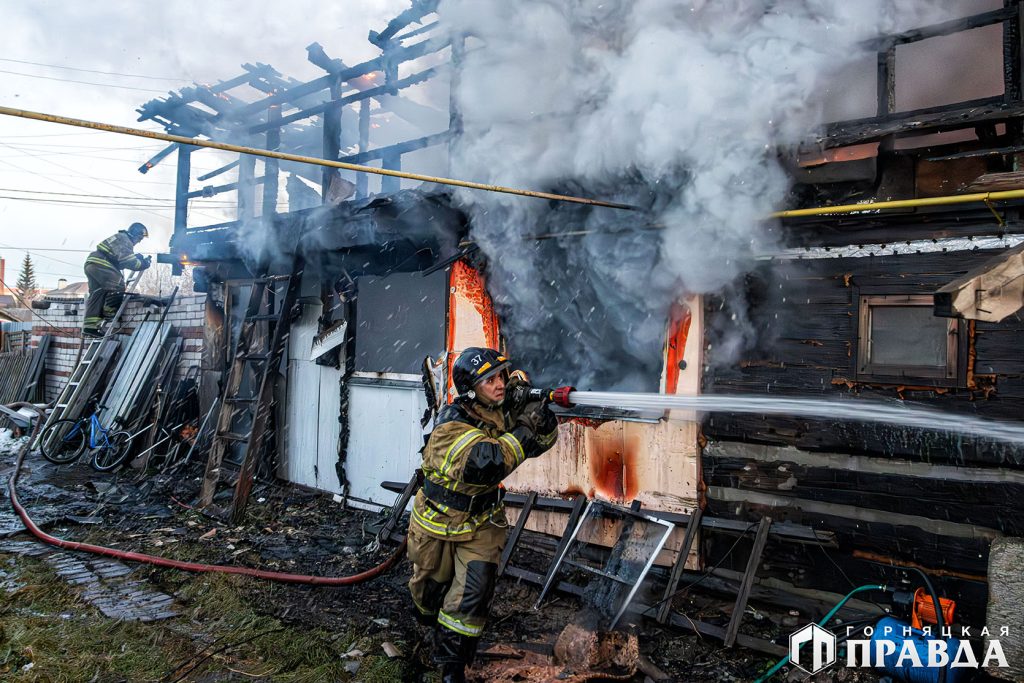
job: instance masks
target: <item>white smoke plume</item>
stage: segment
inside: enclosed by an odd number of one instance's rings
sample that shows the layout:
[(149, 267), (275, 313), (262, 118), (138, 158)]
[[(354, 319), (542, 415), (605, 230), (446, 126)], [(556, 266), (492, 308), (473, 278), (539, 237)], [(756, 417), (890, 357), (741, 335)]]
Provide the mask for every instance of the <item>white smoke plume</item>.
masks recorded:
[[(473, 217), (474, 237), (489, 259), (489, 286), (499, 308), (512, 353), (533, 363), (543, 379), (609, 389), (656, 389), (668, 307), (682, 292), (705, 293), (727, 290), (773, 242), (767, 215), (784, 203), (790, 182), (777, 160), (777, 148), (804, 140), (821, 122), (822, 93), (837, 85), (829, 81), (844, 66), (868, 53), (863, 40), (944, 19), (938, 3), (885, 0), (709, 0), (687, 3), (662, 0), (443, 0), (438, 13), (453, 31), (472, 35), (455, 97), (465, 126), (453, 159), (453, 174), (483, 182), (571, 192), (643, 205), (650, 215), (604, 209), (588, 210), (487, 193), (458, 195)], [(536, 241), (527, 236), (563, 230), (609, 232)]]

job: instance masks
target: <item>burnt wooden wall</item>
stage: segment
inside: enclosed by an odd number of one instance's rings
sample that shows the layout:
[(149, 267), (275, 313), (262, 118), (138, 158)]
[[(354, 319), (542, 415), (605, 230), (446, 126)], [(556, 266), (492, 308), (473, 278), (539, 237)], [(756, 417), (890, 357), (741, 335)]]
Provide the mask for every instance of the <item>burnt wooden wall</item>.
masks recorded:
[[(1024, 447), (946, 433), (868, 424), (776, 416), (718, 414), (707, 417), (703, 431), (708, 440), (702, 459), (709, 513), (753, 520), (764, 514), (838, 532), (840, 548), (826, 552), (816, 547), (769, 548), (761, 573), (803, 585), (845, 591), (854, 583), (893, 581), (894, 572), (876, 563), (884, 558), (917, 564), (948, 576), (941, 580), (946, 594), (961, 600), (964, 618), (983, 619), (986, 584), (967, 577), (986, 575), (989, 543), (999, 534), (1024, 535)], [(715, 358), (729, 336), (740, 332), (733, 317), (738, 302), (707, 301), (705, 313), (709, 345), (703, 392), (824, 397), (835, 400), (897, 399), (949, 412), (951, 424), (961, 415), (1024, 421), (1024, 319), (1018, 314), (997, 324), (977, 322), (973, 340), (976, 372), (995, 387), (990, 392), (955, 389), (942, 393), (856, 383), (858, 296), (869, 294), (927, 294), (993, 256), (989, 251), (958, 252), (774, 262), (752, 277), (740, 301), (757, 336), (756, 349), (733, 359)], [(711, 539), (710, 562), (716, 562), (731, 544), (731, 539)]]

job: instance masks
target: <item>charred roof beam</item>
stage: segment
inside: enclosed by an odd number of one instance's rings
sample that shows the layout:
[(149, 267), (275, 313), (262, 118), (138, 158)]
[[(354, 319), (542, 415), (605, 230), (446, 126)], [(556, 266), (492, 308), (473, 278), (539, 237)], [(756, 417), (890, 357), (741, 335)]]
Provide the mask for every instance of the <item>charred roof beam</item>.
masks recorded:
[(817, 139), (818, 144), (828, 148), (876, 140), (889, 135), (904, 136), (969, 128), (981, 122), (1000, 122), (1024, 117), (1024, 103), (1006, 103), (1001, 95), (947, 105), (860, 119), (851, 120), (827, 124), (823, 132)]
[(397, 36), (393, 39), (395, 43), (399, 43), (404, 40), (423, 34), (435, 28), (440, 25), (440, 22), (434, 21), (399, 36)]
[(222, 81), (215, 85), (208, 88), (213, 92), (218, 93), (226, 91), (242, 85), (250, 84), (253, 79), (257, 79), (282, 76), (282, 75), (269, 65), (260, 63), (256, 65), (246, 63), (241, 66), (248, 72), (227, 81)]
[(205, 181), (231, 170), (238, 166), (240, 162), (235, 160), (203, 175), (197, 177), (197, 181)]
[[(830, 123), (823, 127), (818, 137), (819, 145), (830, 147), (908, 135), (962, 129), (977, 121), (1005, 121), (1011, 126), (1021, 127), (1021, 95), (1024, 88), (1024, 71), (1021, 64), (1021, 24), (1024, 19), (1024, 11), (1019, 0), (1009, 0), (1004, 8), (976, 14), (865, 41), (861, 46), (877, 52), (877, 113), (875, 117)], [(1003, 23), (1004, 92), (996, 96), (904, 112), (896, 112), (896, 46), (903, 45), (954, 34)], [(999, 110), (998, 103), (1005, 105), (1006, 110)]]
[(177, 147), (179, 143), (172, 143), (159, 152), (138, 168), (138, 172), (144, 174), (161, 162), (165, 158), (171, 154)]
[[(375, 71), (384, 71), (386, 60), (384, 55), (336, 73), (327, 75), (295, 86), (266, 98), (252, 103), (237, 112), (237, 116), (242, 118), (260, 113), (271, 105), (293, 102), (299, 98), (327, 89), (336, 78), (347, 81)], [(407, 47), (398, 48), (392, 52), (390, 58), (398, 62), (409, 61), (441, 50), (448, 46), (449, 41), (446, 37), (428, 39)]]
[[(162, 124), (169, 133), (174, 127), (180, 131), (186, 130), (200, 132), (211, 129), (218, 116), (189, 105), (183, 98), (177, 97), (163, 101), (152, 101), (148, 102), (138, 109), (139, 115), (138, 121), (152, 120)], [(188, 133), (179, 132), (175, 134), (188, 135)]]
[(339, 160), (347, 163), (362, 164), (368, 161), (385, 159), (391, 156), (396, 156), (446, 142), (452, 138), (452, 134), (449, 130), (438, 133), (384, 147), (374, 149), (341, 158)]
[(195, 101), (199, 102), (213, 110), (220, 116), (230, 115), (232, 112), (247, 103), (242, 100), (226, 92), (215, 93), (208, 88), (202, 87), (193, 88)]
[(387, 27), (382, 32), (370, 31), (368, 37), (369, 42), (383, 49), (397, 33), (412, 23), (418, 23), (425, 16), (436, 11), (440, 0), (413, 0), (411, 7), (398, 15), (388, 23)]
[[(265, 93), (272, 94), (289, 88), (301, 82), (289, 77), (285, 77), (275, 70), (271, 70), (273, 73), (262, 71), (254, 75), (248, 83), (253, 88)], [(250, 65), (247, 64), (242, 66), (247, 69)], [(266, 66), (259, 63), (258, 66)]]
[(440, 67), (432, 67), (422, 71), (388, 85), (379, 86), (324, 102), (281, 118), (279, 122), (272, 123), (263, 123), (253, 126), (248, 129), (249, 134), (256, 134), (267, 130), (274, 125), (283, 125), (322, 113), (334, 107), (344, 106), (370, 98), (388, 95), (395, 89), (400, 89), (426, 81), (440, 73)]
[(1017, 17), (1018, 9), (1015, 5), (987, 12), (976, 14), (906, 31), (902, 33), (885, 36), (867, 41), (863, 45), (869, 49), (883, 51), (892, 46), (917, 42), (932, 38), (945, 36), (1006, 21)]
[[(194, 198), (201, 197), (206, 198), (214, 196), (221, 193), (235, 190), (239, 188), (240, 182), (234, 182), (217, 186), (208, 185), (199, 190), (191, 191), (184, 196), (187, 198)], [(253, 179), (252, 183), (256, 185), (263, 184), (266, 180), (266, 176), (261, 176)]]

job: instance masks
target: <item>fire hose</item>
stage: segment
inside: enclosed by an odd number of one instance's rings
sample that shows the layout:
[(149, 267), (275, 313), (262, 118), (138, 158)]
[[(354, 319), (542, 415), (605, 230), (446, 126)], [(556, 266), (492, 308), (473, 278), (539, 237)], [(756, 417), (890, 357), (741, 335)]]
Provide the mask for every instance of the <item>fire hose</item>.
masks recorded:
[(406, 546), (405, 539), (392, 555), (380, 564), (368, 570), (348, 576), (329, 577), (295, 574), (262, 570), (246, 567), (216, 565), (175, 560), (158, 556), (72, 541), (53, 536), (43, 531), (36, 525), (18, 499), (16, 487), (24, 459), (42, 424), (43, 413), (31, 403), (18, 402), (7, 406), (13, 409), (25, 407), (36, 411), (39, 417), (35, 422), (31, 435), (21, 447), (14, 469), (8, 481), (8, 489), (12, 507), (30, 533), (42, 542), (62, 549), (86, 552), (108, 557), (186, 571), (234, 574), (283, 583), (329, 586), (353, 585), (373, 579), (391, 569), (404, 553)]

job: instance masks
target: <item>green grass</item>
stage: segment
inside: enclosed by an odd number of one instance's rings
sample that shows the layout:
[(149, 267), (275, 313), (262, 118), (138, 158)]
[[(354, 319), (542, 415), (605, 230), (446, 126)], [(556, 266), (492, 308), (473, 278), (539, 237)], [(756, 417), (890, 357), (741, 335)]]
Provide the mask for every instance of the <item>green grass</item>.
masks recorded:
[[(203, 674), (228, 674), (230, 670), (246, 673), (239, 680), (261, 676), (285, 683), (314, 683), (356, 679), (369, 683), (404, 680), (408, 674), (406, 658), (389, 659), (381, 654), (380, 643), (387, 635), (358, 636), (355, 624), (343, 634), (286, 622), (258, 611), (261, 604), (270, 604), (283, 589), (242, 577), (217, 574), (187, 575), (163, 571), (164, 579), (181, 587), (177, 594), (180, 617), (153, 623), (121, 622), (107, 618), (85, 602), (42, 561), (29, 558), (14, 558), (10, 570), (22, 587), (13, 593), (0, 592), (0, 680), (53, 682), (76, 681), (159, 681), (176, 669), (178, 676), (208, 653), (215, 652), (185, 679), (194, 680)], [(341, 657), (352, 648), (366, 652), (354, 677), (344, 669), (348, 660)], [(0, 563), (7, 563), (9, 556), (0, 554)]]
[(186, 638), (135, 622), (120, 622), (108, 619), (83, 601), (45, 564), (36, 560), (20, 559), (15, 562), (15, 570), (23, 587), (13, 593), (0, 593), (0, 678), (8, 677), (12, 680), (68, 682), (86, 680), (125, 679), (141, 681), (158, 680), (171, 666), (172, 658), (186, 655), (192, 646)]

